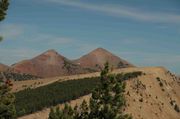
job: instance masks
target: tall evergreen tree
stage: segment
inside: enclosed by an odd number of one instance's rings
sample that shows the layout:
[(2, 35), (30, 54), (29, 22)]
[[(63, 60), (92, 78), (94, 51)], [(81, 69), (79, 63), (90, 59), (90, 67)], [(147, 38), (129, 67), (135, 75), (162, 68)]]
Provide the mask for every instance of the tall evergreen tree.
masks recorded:
[(127, 119), (132, 118), (127, 115), (123, 115), (122, 112), (122, 108), (125, 104), (125, 99), (123, 94), (125, 89), (125, 83), (121, 80), (123, 79), (118, 79), (116, 75), (109, 74), (109, 66), (107, 62), (104, 69), (101, 73), (101, 82), (97, 88), (93, 91), (92, 96), (90, 100), (90, 111), (89, 118), (92, 119)]
[(82, 103), (80, 106), (79, 113), (80, 111), (79, 118), (80, 119), (88, 119), (89, 115), (88, 116), (89, 112), (89, 108), (87, 103), (84, 99)]
[(53, 108), (50, 109), (49, 118), (47, 119), (58, 119), (57, 115)]
[[(105, 65), (104, 71), (103, 69), (101, 73), (100, 84), (94, 90), (92, 93), (92, 96), (88, 105), (86, 101), (85, 102), (84, 100), (80, 106), (81, 107), (75, 106), (74, 111), (70, 106), (66, 105), (61, 114), (62, 114), (62, 117), (57, 119), (131, 119), (132, 118), (128, 115), (124, 115), (122, 112), (122, 109), (125, 104), (125, 99), (123, 93), (124, 95), (125, 88), (125, 84), (122, 79), (124, 78), (120, 77), (122, 78), (118, 78), (116, 75), (110, 74), (109, 73), (109, 66), (107, 62)], [(50, 115), (53, 115), (53, 112), (51, 112)], [(55, 119), (57, 118), (48, 118), (51, 119)]]
[(0, 119), (15, 119), (16, 117), (16, 112), (14, 104), (15, 99), (14, 95), (9, 91), (11, 90), (10, 85), (11, 85), (9, 81), (7, 82), (6, 83), (6, 84), (1, 82), (0, 85)]
[[(0, 21), (4, 20), (7, 13), (6, 14), (9, 4), (9, 0), (0, 0)], [(0, 36), (0, 42), (4, 39), (2, 38), (4, 37)]]
[(55, 111), (52, 107), (49, 114), (49, 118), (47, 119), (74, 119), (74, 110), (71, 108), (72, 107), (66, 104), (65, 105), (62, 111), (61, 109), (60, 111), (59, 107), (56, 107)]
[[(6, 82), (0, 82), (0, 119), (15, 119), (16, 117), (16, 112), (14, 104), (15, 100), (15, 96), (10, 92), (12, 84), (11, 81), (7, 80)], [(0, 21), (4, 20), (6, 15), (6, 12), (8, 8), (9, 4), (9, 0), (0, 0)], [(0, 40), (1, 42), (3, 38), (1, 37), (3, 36), (0, 36)]]

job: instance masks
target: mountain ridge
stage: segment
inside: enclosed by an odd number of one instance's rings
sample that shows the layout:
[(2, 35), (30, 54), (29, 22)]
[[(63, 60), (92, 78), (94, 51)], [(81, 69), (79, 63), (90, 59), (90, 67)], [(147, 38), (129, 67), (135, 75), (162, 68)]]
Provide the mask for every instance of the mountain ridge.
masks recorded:
[(80, 73), (84, 73), (83, 69), (79, 66), (72, 63), (71, 60), (70, 60), (56, 52), (55, 50), (49, 50), (33, 58), (28, 60), (24, 60), (13, 65), (12, 67), (15, 72), (20, 72), (27, 73), (42, 77), (51, 77), (63, 75), (67, 75), (71, 73), (73, 74), (75, 73), (79, 74)]
[(0, 63), (0, 72), (8, 70), (10, 67), (4, 64)]
[(95, 69), (99, 71), (102, 69), (103, 69), (104, 64), (107, 62), (108, 62), (110, 66), (116, 69), (117, 68), (122, 68), (133, 67), (135, 66), (125, 60), (123, 59), (122, 59), (114, 54), (103, 48), (98, 48), (94, 50), (85, 55), (84, 55), (78, 59), (74, 60), (75, 63), (80, 65), (85, 68), (91, 68)]
[(51, 77), (69, 75), (80, 74), (85, 73), (89, 73), (99, 71), (101, 70), (106, 62), (109, 62), (110, 66), (114, 68), (114, 69), (121, 68), (133, 67), (135, 66), (117, 56), (110, 52), (105, 49), (101, 48), (98, 48), (85, 55), (76, 60), (71, 60), (58, 53), (58, 52), (53, 49), (48, 50), (39, 55), (27, 60), (23, 60), (12, 65), (11, 68), (13, 72), (20, 73), (24, 73), (33, 75), (41, 77)]

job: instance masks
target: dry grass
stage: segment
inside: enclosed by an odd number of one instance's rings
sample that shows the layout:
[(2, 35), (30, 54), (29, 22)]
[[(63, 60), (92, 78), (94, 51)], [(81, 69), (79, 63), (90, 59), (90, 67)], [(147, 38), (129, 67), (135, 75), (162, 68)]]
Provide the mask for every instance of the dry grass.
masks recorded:
[[(134, 119), (180, 119), (180, 114), (175, 111), (173, 107), (170, 103), (171, 100), (175, 100), (176, 104), (180, 106), (180, 86), (178, 82), (176, 77), (164, 68), (162, 67), (146, 67), (142, 68), (129, 68), (117, 70), (114, 71), (114, 73), (121, 73), (126, 72), (141, 71), (146, 74), (140, 77), (126, 81), (127, 87), (126, 85), (126, 90), (125, 95), (127, 102), (127, 107), (125, 108), (125, 112), (130, 114), (132, 115)], [(45, 110), (19, 118), (20, 119), (47, 119), (49, 113), (49, 109), (43, 109)], [(70, 80), (75, 78), (97, 76), (100, 74), (98, 73), (94, 73), (96, 74), (82, 75), (67, 77), (61, 77), (62, 79), (60, 80)], [(83, 99), (88, 100), (89, 100), (90, 95), (86, 96), (84, 96), (79, 99), (71, 101), (70, 103), (73, 107), (75, 104), (79, 104), (81, 103)], [(46, 85), (55, 81), (57, 81), (61, 78), (53, 78), (51, 79), (44, 79), (48, 81), (44, 81), (44, 85)], [(158, 85), (161, 81), (163, 85), (163, 86)], [(159, 77), (160, 81), (157, 80), (157, 77)]]

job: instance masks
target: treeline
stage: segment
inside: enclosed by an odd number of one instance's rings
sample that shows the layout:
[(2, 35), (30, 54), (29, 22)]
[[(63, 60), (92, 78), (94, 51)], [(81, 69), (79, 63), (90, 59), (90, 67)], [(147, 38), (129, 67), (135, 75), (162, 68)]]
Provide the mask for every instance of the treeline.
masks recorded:
[(21, 73), (5, 72), (0, 72), (0, 80), (3, 80), (4, 78), (10, 80), (20, 81), (25, 80), (31, 80), (40, 78), (41, 77), (34, 76), (29, 74)]
[(134, 72), (130, 72), (122, 74), (117, 74), (118, 76), (117, 77), (121, 78), (123, 80), (128, 80), (133, 78), (137, 78), (139, 76), (144, 75), (146, 74), (140, 71), (136, 71)]
[[(85, 78), (77, 80), (73, 80), (61, 82), (57, 82), (41, 87), (34, 89), (28, 89), (15, 93), (16, 101), (15, 100), (15, 105), (17, 112), (17, 116), (21, 116), (35, 112), (41, 110), (46, 107), (56, 106), (57, 104), (61, 104), (71, 100), (76, 99), (80, 97), (91, 93), (92, 89), (93, 89), (97, 86), (100, 81), (100, 77), (93, 77), (91, 78)], [(142, 75), (142, 72), (131, 72), (133, 73), (118, 74), (117, 77), (118, 78), (122, 80), (125, 80), (138, 77), (138, 76)]]

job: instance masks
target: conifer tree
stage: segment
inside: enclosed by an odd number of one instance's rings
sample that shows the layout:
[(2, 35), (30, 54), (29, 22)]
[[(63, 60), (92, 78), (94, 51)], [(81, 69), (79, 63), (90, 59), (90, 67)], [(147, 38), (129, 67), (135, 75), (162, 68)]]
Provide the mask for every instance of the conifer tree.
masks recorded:
[[(0, 21), (4, 20), (7, 13), (6, 14), (9, 4), (9, 0), (0, 0)], [(0, 36), (0, 42), (4, 39), (2, 38), (4, 37)]]
[(78, 106), (76, 105), (73, 110), (74, 110), (74, 117), (73, 115), (74, 119), (80, 119), (80, 111), (78, 110)]
[(125, 84), (122, 80), (117, 78), (116, 75), (109, 74), (109, 66), (107, 62), (104, 69), (101, 73), (101, 82), (99, 86), (94, 90), (92, 94), (92, 98), (90, 100), (90, 111), (91, 109), (89, 116), (90, 119), (126, 119), (130, 118), (130, 117), (126, 115), (124, 116), (122, 113), (122, 108), (125, 104), (125, 99), (123, 95), (125, 88)]
[(89, 110), (87, 102), (84, 100), (83, 100), (82, 104), (80, 106), (80, 111), (79, 109), (80, 114), (79, 119), (88, 119)]
[(58, 119), (57, 115), (53, 108), (51, 108), (50, 111), (49, 115), (49, 119)]
[(68, 105), (66, 103), (63, 109), (64, 110), (60, 110), (58, 106), (55, 111), (52, 107), (49, 114), (49, 119), (74, 119), (73, 114), (74, 116), (74, 112), (73, 109)]
[[(78, 106), (75, 106), (73, 110), (72, 109), (72, 108), (66, 104), (61, 114), (63, 116), (57, 119), (131, 119), (132, 118), (128, 115), (124, 115), (122, 112), (122, 109), (125, 104), (125, 99), (123, 93), (124, 95), (125, 88), (125, 84), (122, 79), (124, 78), (120, 77), (122, 78), (118, 78), (116, 75), (110, 74), (109, 73), (109, 66), (107, 62), (103, 71), (102, 69), (100, 80), (100, 84), (93, 90), (91, 100), (90, 98), (89, 106), (86, 101), (83, 101), (79, 108)], [(54, 114), (51, 111), (50, 115)], [(57, 118), (48, 118), (51, 119), (55, 119)]]
[(63, 115), (62, 116), (63, 118), (61, 119), (74, 119), (73, 116), (74, 112), (72, 108), (72, 107), (67, 104), (65, 104), (65, 106), (63, 110)]
[[(16, 117), (16, 112), (14, 104), (15, 100), (15, 96), (10, 92), (12, 84), (11, 81), (7, 80), (6, 82), (0, 82), (0, 119), (15, 119)], [(6, 12), (8, 8), (9, 4), (9, 0), (0, 0), (0, 21), (4, 20), (6, 15)], [(2, 35), (1, 37), (0, 35), (0, 41), (4, 40), (3, 39)]]
[(10, 92), (11, 89), (9, 84), (7, 82), (6, 84), (1, 82), (0, 85), (0, 119), (15, 119), (16, 117), (16, 112), (14, 104), (15, 99), (14, 95)]
[[(8, 79), (6, 82), (0, 82), (0, 119), (12, 119), (16, 118), (16, 112), (14, 104), (15, 98), (13, 94), (11, 93), (10, 92), (12, 84), (11, 83)], [(0, 21), (4, 20), (6, 15), (6, 12), (8, 8), (9, 4), (9, 0), (0, 0)], [(0, 41), (2, 41), (3, 37), (1, 35), (0, 37)]]
[(6, 15), (6, 12), (8, 8), (9, 4), (9, 0), (0, 0), (0, 21), (4, 20)]

